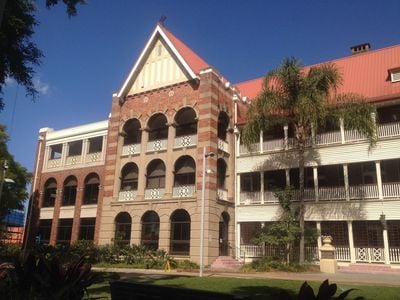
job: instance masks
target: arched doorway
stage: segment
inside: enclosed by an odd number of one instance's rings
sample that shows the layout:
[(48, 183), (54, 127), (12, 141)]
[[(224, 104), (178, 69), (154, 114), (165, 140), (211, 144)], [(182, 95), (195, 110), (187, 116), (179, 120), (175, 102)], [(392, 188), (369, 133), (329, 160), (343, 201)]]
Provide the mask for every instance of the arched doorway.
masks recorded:
[(228, 239), (229, 233), (229, 223), (230, 217), (228, 213), (224, 212), (223, 212), (220, 217), (219, 224), (219, 255), (222, 256), (228, 256), (229, 254), (229, 237)]
[(118, 246), (125, 246), (130, 245), (132, 219), (128, 212), (121, 212), (116, 216), (115, 221), (115, 229), (114, 244)]
[(142, 245), (146, 246), (146, 248), (154, 250), (157, 250), (159, 245), (159, 235), (160, 219), (158, 215), (155, 211), (148, 211), (142, 216), (141, 223), (142, 223), (141, 242)]

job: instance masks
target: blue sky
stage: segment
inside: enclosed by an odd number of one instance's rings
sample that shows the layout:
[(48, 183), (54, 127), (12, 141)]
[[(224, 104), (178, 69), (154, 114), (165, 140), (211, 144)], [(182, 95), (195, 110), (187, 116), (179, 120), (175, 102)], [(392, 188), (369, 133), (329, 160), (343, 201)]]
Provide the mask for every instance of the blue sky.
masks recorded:
[(5, 123), (11, 136), (9, 148), (17, 160), (32, 172), (38, 131), (42, 127), (60, 129), (106, 119), (110, 111), (112, 94), (120, 88), (161, 15), (167, 15), (165, 26), (233, 83), (255, 78), (263, 75), (281, 62), (283, 58), (293, 56), (300, 58), (304, 64), (312, 64), (350, 55), (350, 46), (370, 41), (373, 49), (382, 48), (400, 43), (400, 32), (398, 28), (398, 20), (400, 13), (400, 0), (351, 0), (324, 1), (304, 0), (282, 1), (248, 0), (156, 1), (152, 0), (142, 1), (116, 0), (111, 1), (89, 0), (87, 5), (78, 7), (78, 16), (68, 19), (63, 4), (48, 11), (43, 5), (44, 0), (37, 0), (38, 6), (37, 16), (40, 23), (34, 36), (34, 41), (45, 54), (41, 66), (36, 68), (35, 82), (41, 94), (35, 103), (25, 96), (25, 90), (11, 81), (5, 91), (6, 109), (0, 113), (0, 123)]

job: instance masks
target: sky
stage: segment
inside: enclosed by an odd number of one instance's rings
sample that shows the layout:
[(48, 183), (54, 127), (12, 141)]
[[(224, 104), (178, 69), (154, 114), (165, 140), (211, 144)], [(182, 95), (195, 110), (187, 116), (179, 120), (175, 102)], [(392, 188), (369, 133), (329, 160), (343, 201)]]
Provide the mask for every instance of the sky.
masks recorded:
[(78, 6), (78, 16), (67, 18), (65, 6), (59, 5), (49, 10), (44, 7), (45, 0), (36, 0), (37, 6), (36, 16), (40, 23), (35, 29), (33, 40), (45, 55), (40, 66), (35, 68), (36, 73), (34, 79), (39, 95), (35, 102), (25, 95), (25, 89), (9, 79), (4, 94), (6, 108), (0, 114), (0, 122), (7, 126), (10, 137), (9, 150), (19, 162), (29, 170), (33, 172), (38, 132), (40, 128), (47, 127), (61, 129), (107, 119), (110, 112), (112, 95), (120, 89), (161, 16), (166, 15), (165, 26), (231, 82), (235, 83), (259, 77), (276, 67), (287, 57), (298, 57), (306, 66), (350, 55), (350, 46), (369, 42), (374, 50), (400, 43), (400, 33), (398, 20), (400, 13), (400, 0), (338, 0), (334, 1), (316, 0), (282, 0), (278, 1), (256, 0), (204, 0), (200, 1), (156, 0), (137, 1), (121, 0), (88, 0), (86, 5)]

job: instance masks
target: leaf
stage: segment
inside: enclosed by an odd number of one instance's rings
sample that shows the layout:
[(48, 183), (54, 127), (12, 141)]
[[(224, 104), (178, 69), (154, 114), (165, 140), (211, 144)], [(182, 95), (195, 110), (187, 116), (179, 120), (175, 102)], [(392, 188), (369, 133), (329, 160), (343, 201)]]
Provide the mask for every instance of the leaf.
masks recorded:
[(358, 290), (356, 289), (349, 289), (343, 292), (337, 297), (336, 298), (336, 299), (341, 300), (346, 299), (346, 298), (350, 293), (351, 292), (355, 290)]
[(305, 281), (302, 285), (299, 292), (298, 296), (298, 300), (312, 300), (316, 299), (313, 289), (309, 286), (307, 282)]
[(329, 282), (327, 278), (320, 286), (318, 293), (317, 298), (319, 300), (331, 299), (335, 294), (337, 290), (337, 285), (335, 284), (329, 284)]

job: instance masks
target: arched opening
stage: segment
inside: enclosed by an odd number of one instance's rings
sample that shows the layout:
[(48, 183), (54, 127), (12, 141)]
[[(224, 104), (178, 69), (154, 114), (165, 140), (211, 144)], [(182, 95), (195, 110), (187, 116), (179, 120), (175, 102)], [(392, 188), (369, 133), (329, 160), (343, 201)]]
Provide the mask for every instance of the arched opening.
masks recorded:
[(68, 176), (64, 182), (63, 191), (62, 206), (70, 206), (75, 205), (77, 188), (77, 180), (75, 176)]
[(218, 138), (222, 140), (226, 141), (227, 135), (227, 131), (229, 127), (229, 117), (226, 112), (221, 111), (219, 114), (218, 119)]
[(141, 237), (141, 244), (145, 246), (149, 249), (156, 250), (158, 249), (159, 243), (159, 235), (160, 219), (158, 215), (155, 211), (147, 211), (142, 217), (141, 222), (142, 226)]
[(84, 204), (97, 204), (98, 199), (99, 189), (100, 183), (98, 175), (96, 173), (92, 173), (87, 176), (85, 180), (83, 205)]
[(54, 207), (55, 203), (57, 188), (57, 181), (53, 178), (51, 178), (47, 180), (44, 187), (44, 194), (43, 198), (42, 207)]
[(220, 158), (217, 161), (217, 187), (220, 189), (226, 189), (226, 177), (227, 165), (224, 159)]
[(196, 167), (195, 162), (193, 158), (189, 156), (182, 156), (176, 161), (174, 169), (174, 182), (173, 197), (188, 197), (193, 195), (195, 190), (195, 181)]
[(125, 246), (130, 245), (132, 220), (130, 215), (126, 212), (121, 212), (116, 216), (115, 221), (115, 229), (114, 244), (117, 246)]
[(197, 134), (197, 118), (196, 113), (193, 108), (187, 107), (180, 109), (177, 113), (175, 117), (176, 131), (176, 137), (186, 136), (190, 135), (194, 135)]
[(170, 248), (170, 253), (176, 255), (190, 255), (190, 239), (191, 221), (190, 216), (187, 211), (182, 209), (177, 209), (179, 210), (175, 210), (171, 216), (171, 225)]
[(121, 180), (120, 191), (136, 191), (138, 187), (138, 168), (136, 164), (131, 162), (132, 163), (128, 163), (122, 168), (121, 173)]
[(222, 256), (228, 256), (229, 254), (229, 237), (228, 239), (229, 233), (229, 223), (230, 217), (228, 213), (227, 212), (223, 212), (220, 217), (219, 226), (219, 255)]
[(137, 119), (130, 119), (124, 124), (123, 129), (124, 140), (123, 145), (140, 144), (141, 142), (141, 132), (140, 127), (141, 129), (140, 121)]
[(147, 176), (146, 189), (146, 193), (145, 197), (148, 199), (155, 199), (163, 197), (164, 193), (165, 185), (165, 178), (166, 170), (165, 165), (163, 161), (159, 159), (156, 159), (151, 161), (147, 167)]
[(164, 140), (168, 138), (168, 132), (167, 119), (165, 115), (161, 113), (160, 113), (153, 115), (149, 120), (148, 124), (149, 134), (149, 141), (162, 140)]

